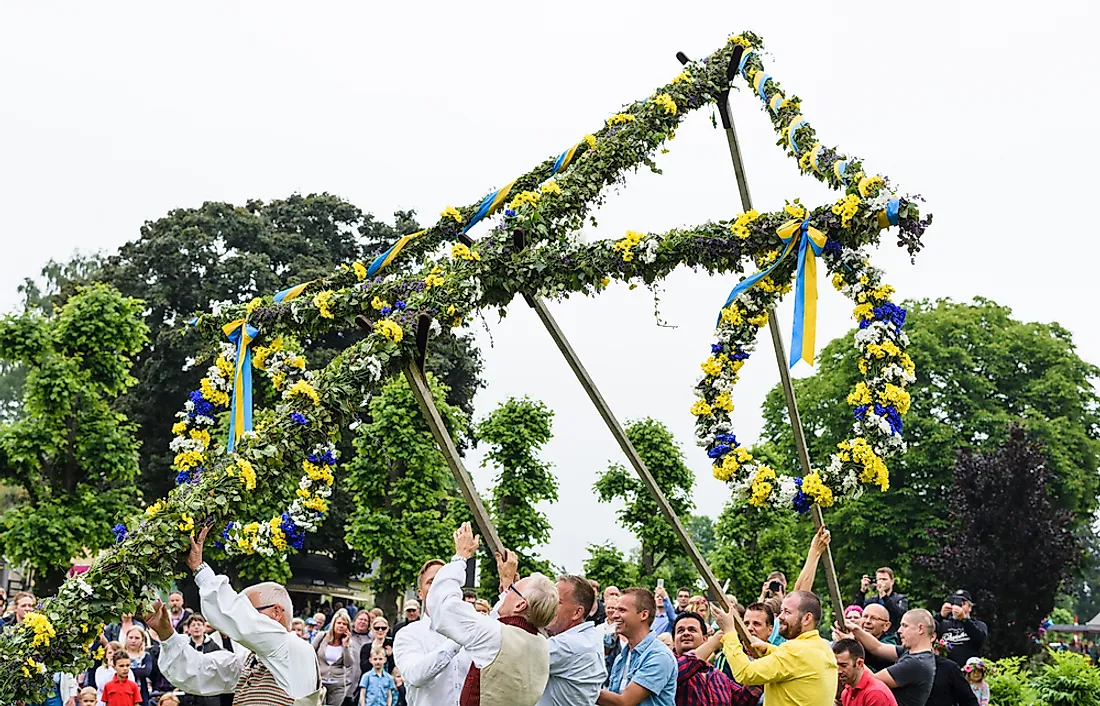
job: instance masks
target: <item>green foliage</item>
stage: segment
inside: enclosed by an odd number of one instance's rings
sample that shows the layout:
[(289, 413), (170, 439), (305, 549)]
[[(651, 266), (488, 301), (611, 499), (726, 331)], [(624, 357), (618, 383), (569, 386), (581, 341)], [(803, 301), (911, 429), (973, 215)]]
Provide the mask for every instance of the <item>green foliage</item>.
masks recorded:
[[(641, 545), (640, 568), (642, 577), (651, 577), (664, 561), (683, 556), (683, 550), (678, 539), (645, 486), (632, 470), (616, 464), (600, 474), (594, 486), (602, 503), (618, 499), (625, 504), (617, 515), (620, 524), (636, 535)], [(629, 425), (625, 432), (679, 518), (687, 516), (694, 507), (690, 495), (694, 480), (694, 474), (684, 461), (682, 450), (666, 427), (658, 421), (648, 418)]]
[(1053, 652), (1049, 663), (1043, 666), (1039, 674), (1030, 684), (1036, 698), (1036, 706), (1100, 706), (1100, 670), (1093, 666), (1087, 656), (1070, 652)]
[(1074, 614), (1069, 610), (1063, 607), (1056, 607), (1050, 614), (1049, 618), (1054, 624), (1069, 625), (1074, 624)]
[(637, 565), (628, 561), (622, 552), (618, 550), (612, 542), (606, 542), (602, 544), (591, 544), (587, 547), (588, 555), (583, 564), (584, 577), (599, 581), (601, 588), (605, 588), (610, 585), (616, 585), (621, 588), (636, 585), (638, 580)]
[[(347, 543), (364, 556), (368, 565), (376, 560), (379, 564), (369, 579), (377, 598), (377, 604), (388, 612), (393, 612), (397, 597), (415, 582), (417, 570), (429, 558), (448, 558), (454, 552), (451, 537), (462, 500), (453, 489), (453, 478), (405, 378), (400, 375), (385, 384), (369, 403), (370, 422), (361, 426), (355, 441), (356, 457), (345, 466), (346, 488), (355, 507), (345, 522)], [(436, 404), (451, 435), (457, 436), (465, 431), (467, 420), (460, 410), (446, 402), (447, 387), (430, 375), (429, 381)]]
[(21, 563), (39, 574), (38, 590), (51, 591), (57, 587), (73, 557), (113, 544), (111, 529), (115, 519), (133, 508), (134, 494), (133, 482), (138, 470), (138, 445), (133, 424), (114, 409), (115, 400), (133, 384), (131, 357), (145, 344), (148, 330), (140, 318), (143, 303), (121, 295), (109, 286), (84, 287), (51, 317), (34, 311), (0, 319), (0, 359), (20, 364), (26, 372), (20, 415), (0, 428), (0, 482), (20, 488), (23, 497), (4, 513), (0, 539), (4, 554), (15, 563)]
[(707, 556), (719, 581), (730, 580), (728, 592), (744, 604), (755, 600), (767, 575), (774, 570), (782, 570), (793, 584), (805, 558), (801, 547), (808, 546), (810, 525), (800, 526), (792, 512), (777, 509), (748, 507), (731, 501), (724, 508), (715, 525), (717, 547)]
[[(533, 547), (549, 542), (551, 526), (544, 513), (536, 509), (536, 503), (558, 500), (558, 482), (551, 472), (550, 465), (538, 458), (537, 451), (551, 439), (553, 413), (541, 402), (528, 399), (509, 398), (478, 425), (476, 431), (478, 439), (488, 443), (489, 449), (481, 465), (499, 468), (491, 497), (490, 512), (502, 543), (519, 556), (519, 573), (524, 576), (536, 571), (554, 576), (552, 564), (530, 551)], [(485, 578), (496, 575), (495, 562), (491, 556), (483, 555), (481, 567), (482, 587), (487, 593), (496, 594), (495, 583)]]
[[(928, 530), (945, 528), (944, 506), (951, 491), (957, 449), (991, 449), (1005, 441), (1009, 422), (1020, 422), (1050, 453), (1050, 466), (1056, 478), (1051, 491), (1057, 507), (1071, 510), (1083, 532), (1097, 507), (1100, 458), (1100, 405), (1093, 385), (1099, 370), (1078, 357), (1070, 333), (1057, 324), (1025, 323), (1012, 319), (1010, 309), (981, 298), (969, 304), (947, 300), (908, 302), (907, 328), (918, 381), (909, 389), (913, 404), (905, 419), (905, 437), (910, 449), (891, 463), (891, 491), (884, 493), (871, 492), (830, 512), (825, 519), (833, 530), (833, 547), (843, 588), (857, 586), (859, 577), (873, 567), (889, 565), (899, 572), (899, 588), (914, 597), (913, 603), (939, 597), (944, 589), (936, 577), (912, 568), (914, 557), (932, 555), (937, 548)], [(831, 341), (820, 355), (817, 375), (794, 382), (812, 459), (824, 459), (849, 432), (853, 417), (845, 396), (860, 377), (850, 333)], [(764, 437), (781, 449), (790, 468), (797, 465), (781, 389), (772, 389), (764, 405)]]
[(1025, 657), (1020, 656), (1003, 659), (993, 663), (993, 668), (986, 673), (986, 680), (990, 688), (990, 703), (999, 706), (1031, 706), (1034, 702), (1034, 698), (1029, 686), (1028, 664)]

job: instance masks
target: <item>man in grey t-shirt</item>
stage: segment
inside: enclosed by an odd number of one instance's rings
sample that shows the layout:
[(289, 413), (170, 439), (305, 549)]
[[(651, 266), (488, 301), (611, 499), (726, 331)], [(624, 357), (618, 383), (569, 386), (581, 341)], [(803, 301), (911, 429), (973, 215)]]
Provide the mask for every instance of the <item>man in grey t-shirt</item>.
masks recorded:
[(846, 622), (845, 629), (859, 641), (866, 651), (892, 663), (889, 667), (878, 672), (874, 676), (890, 688), (899, 706), (924, 706), (932, 689), (935, 676), (935, 659), (932, 650), (932, 643), (935, 633), (935, 624), (932, 615), (927, 610), (917, 609), (904, 613), (898, 633), (902, 646), (883, 644), (853, 621)]

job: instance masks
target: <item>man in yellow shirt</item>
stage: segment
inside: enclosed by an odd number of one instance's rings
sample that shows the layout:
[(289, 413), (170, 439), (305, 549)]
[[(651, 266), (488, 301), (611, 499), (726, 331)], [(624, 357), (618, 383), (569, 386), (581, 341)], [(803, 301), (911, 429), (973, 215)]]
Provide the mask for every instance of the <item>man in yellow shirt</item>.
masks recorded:
[(743, 685), (764, 685), (764, 703), (768, 706), (832, 706), (836, 695), (838, 680), (836, 659), (828, 643), (819, 636), (817, 629), (822, 613), (820, 599), (811, 591), (795, 591), (784, 598), (779, 615), (780, 633), (787, 641), (777, 647), (753, 637), (752, 646), (761, 656), (752, 661), (745, 653), (734, 629), (733, 618), (718, 607), (712, 607), (716, 622), (725, 634), (722, 640), (723, 651), (736, 681)]

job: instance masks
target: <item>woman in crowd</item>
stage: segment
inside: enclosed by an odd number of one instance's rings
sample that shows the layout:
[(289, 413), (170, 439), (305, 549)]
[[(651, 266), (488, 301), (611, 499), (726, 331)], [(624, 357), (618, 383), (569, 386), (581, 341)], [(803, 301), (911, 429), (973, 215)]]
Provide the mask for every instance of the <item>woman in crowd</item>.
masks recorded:
[(312, 643), (316, 652), (321, 680), (327, 691), (326, 706), (351, 706), (358, 684), (351, 679), (354, 675), (353, 662), (359, 656), (351, 654), (351, 622), (346, 610), (341, 609), (335, 612), (326, 631), (317, 633)]
[(373, 640), (370, 647), (379, 647), (383, 649), (386, 655), (386, 663), (385, 668), (388, 673), (392, 673), (395, 665), (393, 654), (393, 638), (389, 633), (389, 624), (385, 617), (375, 617), (372, 623), (372, 628)]
[(155, 663), (152, 655), (146, 651), (147, 643), (147, 632), (139, 625), (132, 625), (126, 632), (124, 638), (124, 648), (131, 661), (131, 673), (138, 685), (141, 693), (143, 706), (151, 706), (150, 683)]

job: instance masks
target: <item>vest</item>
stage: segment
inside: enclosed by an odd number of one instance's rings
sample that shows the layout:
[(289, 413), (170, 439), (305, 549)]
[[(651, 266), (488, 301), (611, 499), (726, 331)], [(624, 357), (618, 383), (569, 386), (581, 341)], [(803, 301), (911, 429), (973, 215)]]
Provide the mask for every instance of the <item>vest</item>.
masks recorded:
[(234, 706), (324, 706), (326, 692), (319, 682), (317, 691), (299, 699), (295, 700), (280, 686), (266, 666), (251, 654), (247, 659), (235, 689), (233, 701)]
[(500, 650), (492, 663), (481, 669), (471, 665), (460, 696), (460, 706), (534, 706), (541, 697), (548, 680), (549, 666), (549, 647), (547, 641), (527, 619), (521, 616), (511, 616), (499, 620), (502, 625), (502, 642)]

